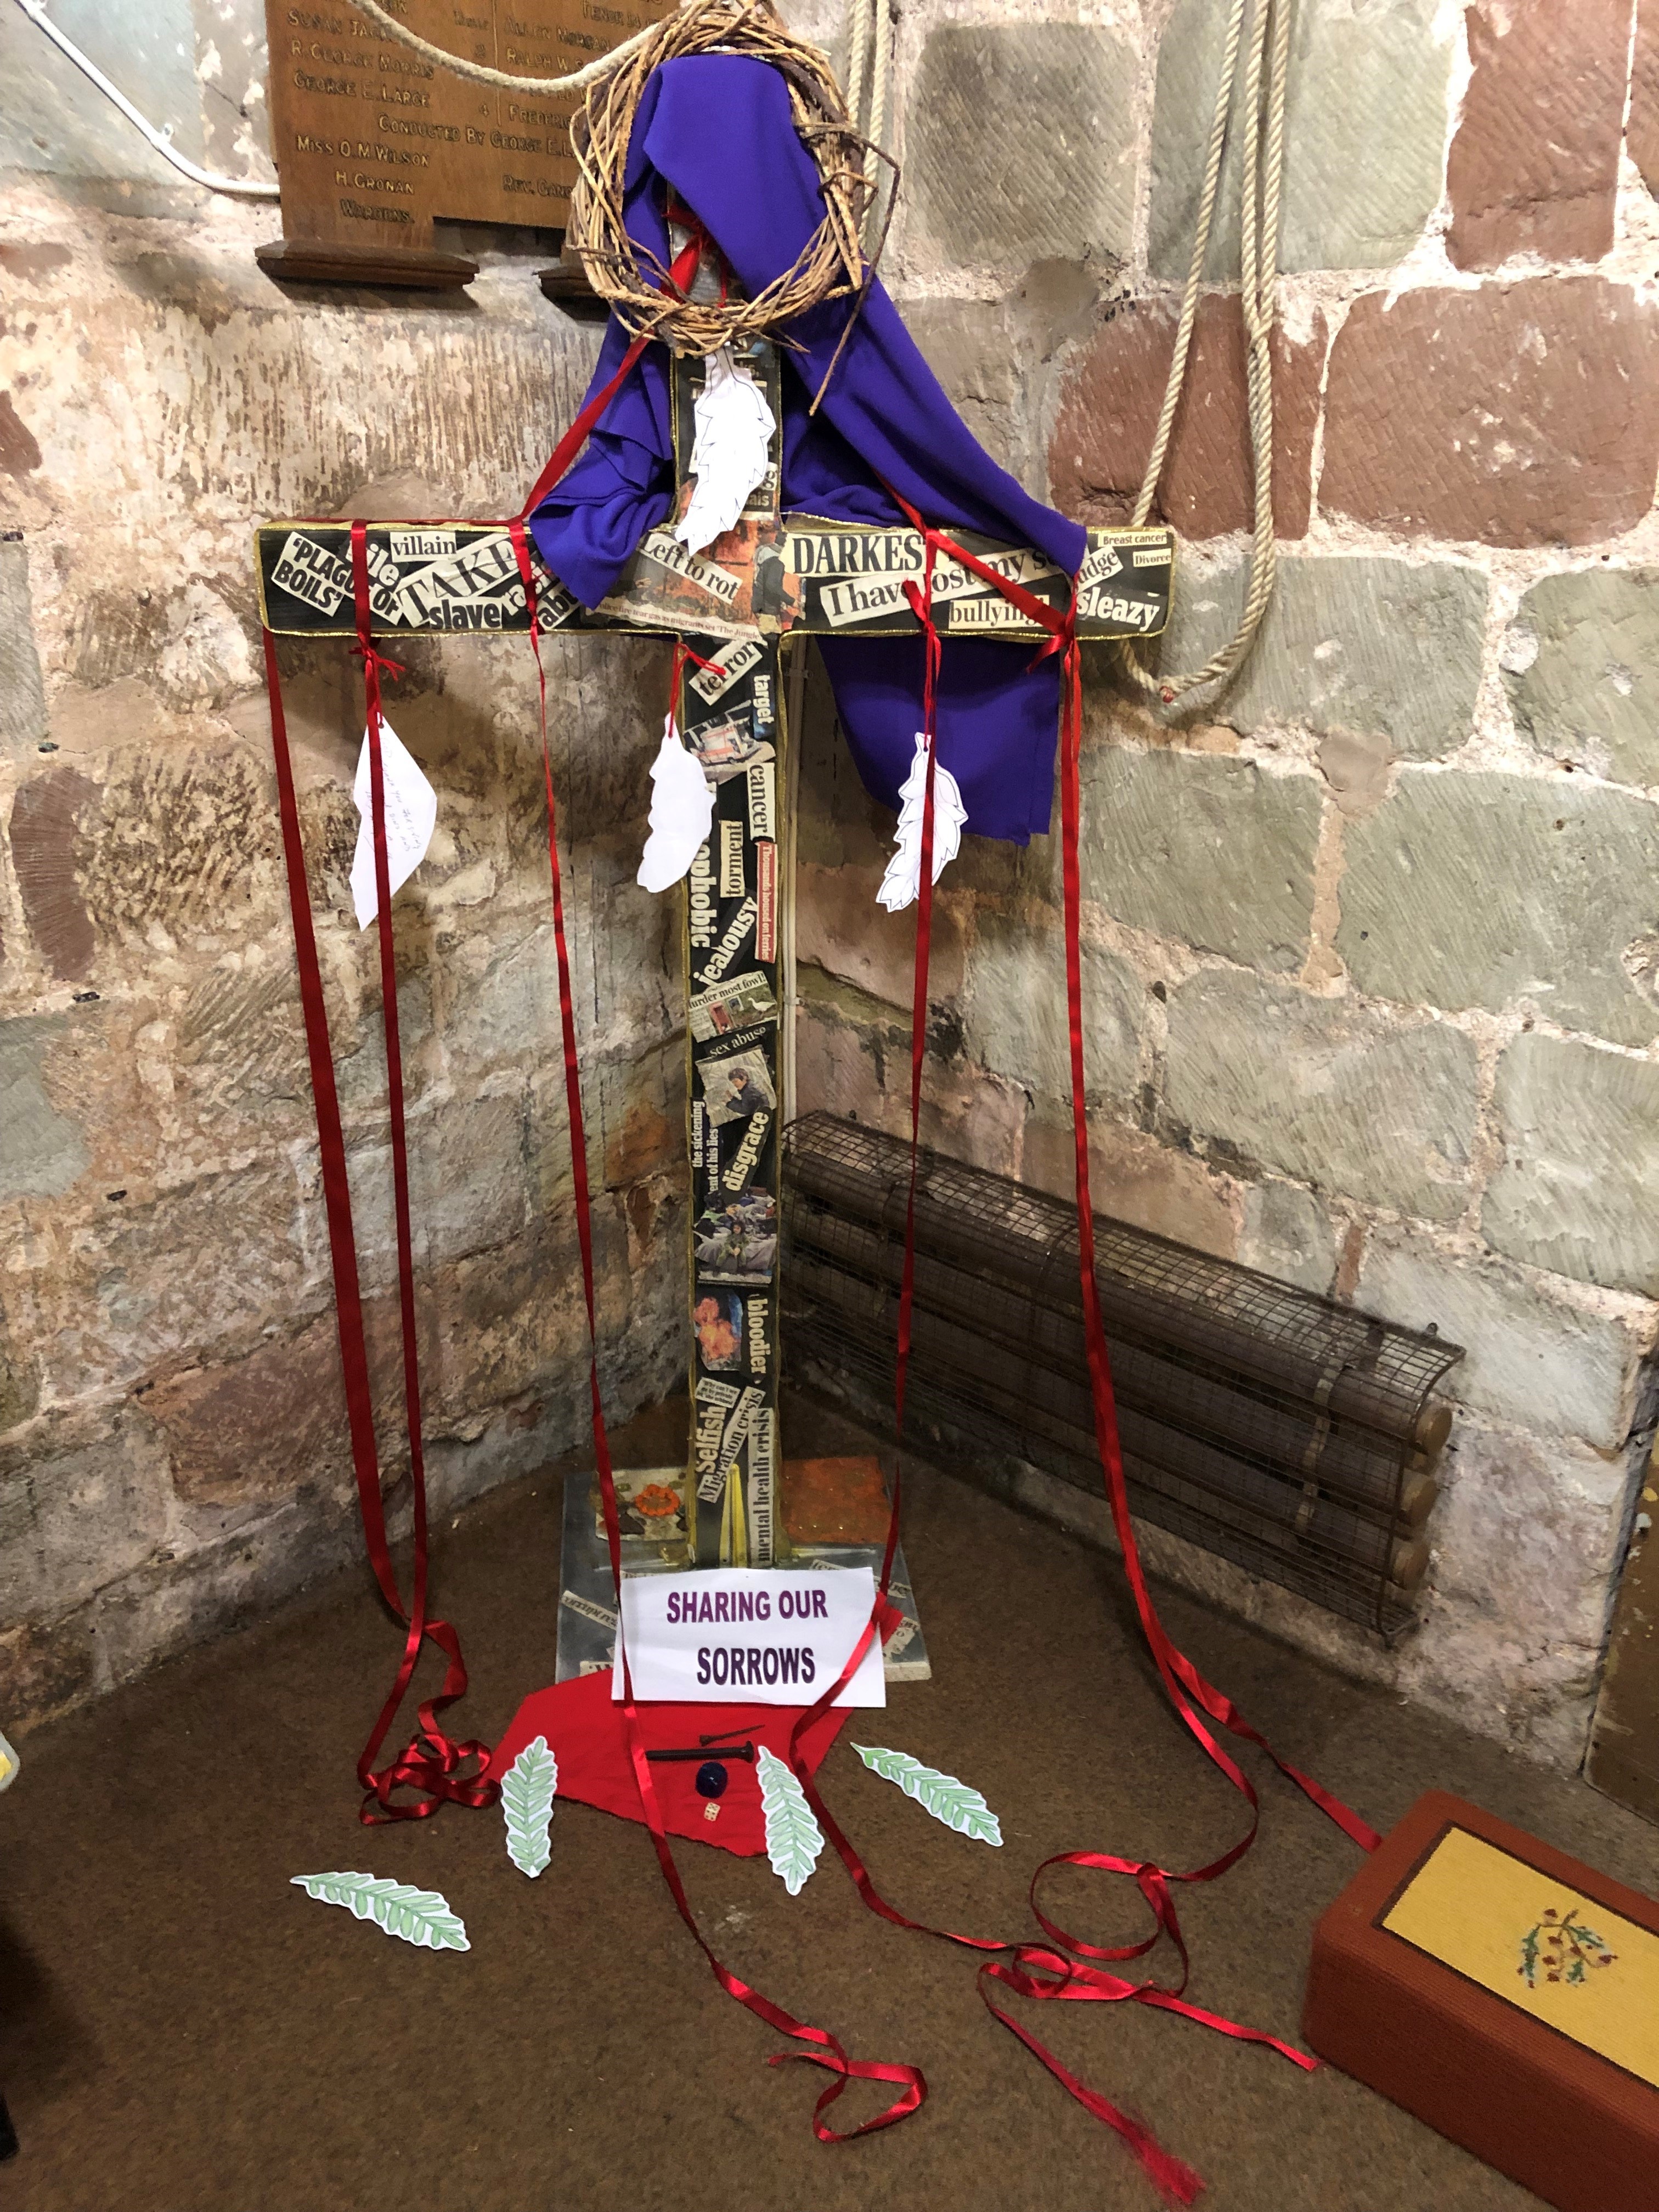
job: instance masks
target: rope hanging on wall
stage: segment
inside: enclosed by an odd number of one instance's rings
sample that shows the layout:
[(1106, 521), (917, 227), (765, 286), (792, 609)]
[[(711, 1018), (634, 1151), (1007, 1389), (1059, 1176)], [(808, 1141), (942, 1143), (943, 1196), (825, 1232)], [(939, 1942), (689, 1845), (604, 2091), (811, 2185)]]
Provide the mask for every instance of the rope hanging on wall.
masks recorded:
[(889, 0), (849, 0), (848, 25), (847, 108), (854, 126), (863, 124), (867, 112), (867, 142), (872, 155), (865, 164), (865, 173), (872, 185), (872, 199), (865, 218), (866, 245), (872, 260), (878, 258), (879, 235), (884, 229), (878, 206), (879, 180), (876, 172), (886, 127), (892, 60), (892, 26)]
[[(1283, 161), (1285, 94), (1291, 0), (1255, 0), (1245, 74), (1241, 169), (1241, 303), (1245, 332), (1248, 404), (1253, 468), (1253, 525), (1245, 600), (1233, 638), (1199, 669), (1188, 674), (1153, 673), (1144, 665), (1132, 644), (1123, 647), (1123, 664), (1137, 687), (1168, 705), (1197, 690), (1229, 681), (1247, 655), (1270, 602), (1277, 568), (1272, 491), (1273, 413), (1271, 350)], [(1185, 382), (1199, 295), (1209, 243), (1234, 98), (1246, 0), (1231, 1), (1189, 266), (1163, 404), (1132, 522), (1145, 525), (1152, 510)]]

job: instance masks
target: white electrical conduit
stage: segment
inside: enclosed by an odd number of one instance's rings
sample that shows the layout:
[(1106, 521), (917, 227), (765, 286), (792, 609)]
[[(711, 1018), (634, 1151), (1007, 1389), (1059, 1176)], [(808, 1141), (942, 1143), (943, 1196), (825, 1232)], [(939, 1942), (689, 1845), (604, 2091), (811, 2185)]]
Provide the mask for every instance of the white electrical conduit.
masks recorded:
[(48, 17), (41, 0), (16, 0), (25, 14), (143, 135), (158, 153), (197, 185), (222, 193), (260, 200), (275, 200), (280, 196), (277, 185), (252, 179), (238, 179), (205, 169), (194, 162), (173, 146), (171, 124), (158, 129), (143, 116), (88, 57)]

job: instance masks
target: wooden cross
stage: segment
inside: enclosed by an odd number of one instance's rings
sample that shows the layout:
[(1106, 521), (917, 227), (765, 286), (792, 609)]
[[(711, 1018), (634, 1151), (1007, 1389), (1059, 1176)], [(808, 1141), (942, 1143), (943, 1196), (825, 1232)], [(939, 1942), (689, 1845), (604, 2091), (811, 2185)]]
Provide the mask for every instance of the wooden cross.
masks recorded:
[[(780, 1048), (794, 999), (788, 891), (791, 756), (805, 638), (917, 635), (921, 625), (902, 590), (925, 574), (920, 532), (780, 515), (782, 405), (776, 352), (757, 340), (745, 362), (768, 393), (775, 426), (769, 469), (735, 527), (695, 556), (674, 538), (672, 520), (684, 512), (702, 361), (677, 358), (671, 383), (678, 493), (673, 517), (646, 535), (610, 599), (589, 612), (536, 562), (539, 633), (602, 629), (676, 639), (690, 649), (676, 708), (677, 728), (714, 786), (714, 821), (684, 890), (690, 1164), (690, 1424), (685, 1491), (689, 1556), (697, 1565), (769, 1565), (778, 1559), (780, 1130), (793, 1105), (790, 1056)], [(528, 602), (506, 524), (460, 522), (369, 524), (367, 533), (373, 635), (390, 641), (425, 635), (528, 633)], [(276, 635), (356, 636), (348, 522), (274, 522), (256, 532), (261, 620)], [(1077, 635), (1083, 641), (1147, 637), (1162, 630), (1168, 615), (1174, 534), (1165, 528), (1091, 528), (1077, 586)], [(935, 563), (932, 611), (939, 633), (1043, 644), (1047, 635), (971, 571), (946, 558)], [(1038, 553), (958, 532), (960, 544), (1036, 596), (1064, 609), (1073, 582)], [(793, 714), (784, 700), (785, 651), (793, 680)]]

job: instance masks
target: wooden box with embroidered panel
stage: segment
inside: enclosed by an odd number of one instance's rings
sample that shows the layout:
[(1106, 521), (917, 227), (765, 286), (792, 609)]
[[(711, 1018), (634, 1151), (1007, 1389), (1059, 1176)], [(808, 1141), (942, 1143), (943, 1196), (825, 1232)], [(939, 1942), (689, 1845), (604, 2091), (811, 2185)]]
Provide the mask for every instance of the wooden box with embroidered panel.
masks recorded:
[(1310, 2048), (1565, 2212), (1659, 2212), (1659, 1905), (1449, 1794), (1421, 1797), (1316, 1927), (1303, 2025)]

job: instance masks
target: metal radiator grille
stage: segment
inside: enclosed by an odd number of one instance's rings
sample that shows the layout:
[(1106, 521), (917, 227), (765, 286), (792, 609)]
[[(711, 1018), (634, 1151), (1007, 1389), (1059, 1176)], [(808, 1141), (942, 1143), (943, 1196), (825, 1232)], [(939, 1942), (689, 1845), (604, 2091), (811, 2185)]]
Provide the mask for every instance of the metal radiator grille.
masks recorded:
[[(1449, 1411), (1432, 1394), (1462, 1350), (1100, 1216), (1097, 1218), (1098, 1276), (1133, 1508), (1170, 1531), (1391, 1638), (1407, 1624), (1428, 1554), (1422, 1528), (1437, 1493), (1432, 1466), (1449, 1428)], [(918, 1168), (911, 1392), (915, 1412), (960, 1441), (1012, 1453), (1096, 1492), (1102, 1487), (1085, 1355), (1075, 1215), (1065, 1201), (927, 1152)], [(793, 1352), (879, 1391), (891, 1382), (908, 1172), (908, 1146), (860, 1125), (814, 1113), (787, 1132), (785, 1315)]]

